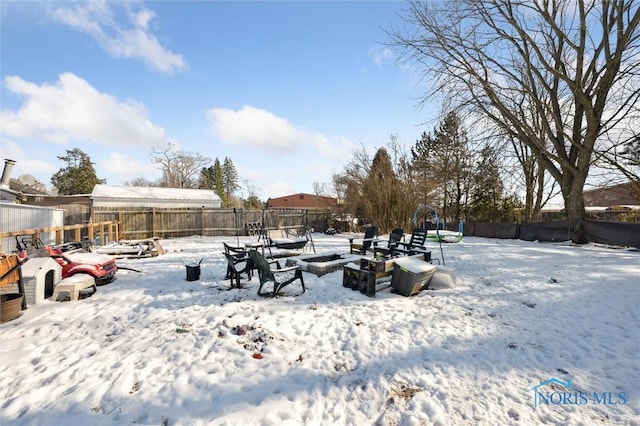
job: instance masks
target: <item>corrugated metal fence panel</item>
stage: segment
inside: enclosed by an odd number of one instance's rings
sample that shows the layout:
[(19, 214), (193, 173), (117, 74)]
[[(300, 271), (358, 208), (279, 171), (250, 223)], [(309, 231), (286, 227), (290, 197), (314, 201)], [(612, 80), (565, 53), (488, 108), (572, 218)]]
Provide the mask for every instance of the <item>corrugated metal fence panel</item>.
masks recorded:
[[(64, 210), (45, 207), (41, 207), (9, 203), (0, 203), (0, 232), (10, 232), (38, 228), (46, 228), (64, 225)], [(0, 243), (0, 252), (9, 253), (15, 251), (15, 238), (4, 238)], [(55, 232), (48, 232), (40, 235), (40, 237), (45, 244), (51, 244), (55, 243)]]

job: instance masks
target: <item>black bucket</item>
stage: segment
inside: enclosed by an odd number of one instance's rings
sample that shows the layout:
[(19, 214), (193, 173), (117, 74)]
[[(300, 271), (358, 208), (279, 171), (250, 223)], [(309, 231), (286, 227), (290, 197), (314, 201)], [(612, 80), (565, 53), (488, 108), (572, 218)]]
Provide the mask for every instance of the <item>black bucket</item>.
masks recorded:
[(202, 262), (202, 258), (199, 263), (195, 265), (186, 265), (186, 280), (189, 281), (195, 281), (199, 280), (201, 271), (200, 263)]

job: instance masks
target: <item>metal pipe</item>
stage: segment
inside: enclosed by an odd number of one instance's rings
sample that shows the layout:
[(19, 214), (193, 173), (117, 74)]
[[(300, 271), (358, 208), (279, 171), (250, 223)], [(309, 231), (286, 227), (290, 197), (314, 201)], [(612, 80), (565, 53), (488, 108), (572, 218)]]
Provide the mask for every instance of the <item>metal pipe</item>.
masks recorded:
[(9, 159), (5, 159), (5, 163), (3, 171), (2, 176), (0, 179), (0, 186), (8, 188), (10, 180), (13, 167), (16, 163), (16, 161)]

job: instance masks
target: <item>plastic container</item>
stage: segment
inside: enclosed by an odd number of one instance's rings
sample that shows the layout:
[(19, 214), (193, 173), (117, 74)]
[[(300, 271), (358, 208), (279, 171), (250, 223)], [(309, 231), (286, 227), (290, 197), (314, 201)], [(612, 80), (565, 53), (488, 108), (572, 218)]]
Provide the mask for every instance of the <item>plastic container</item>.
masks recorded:
[(410, 296), (415, 294), (427, 287), (436, 269), (433, 265), (422, 260), (411, 257), (398, 258), (394, 262), (394, 268), (392, 276), (391, 285), (397, 293), (406, 296)]

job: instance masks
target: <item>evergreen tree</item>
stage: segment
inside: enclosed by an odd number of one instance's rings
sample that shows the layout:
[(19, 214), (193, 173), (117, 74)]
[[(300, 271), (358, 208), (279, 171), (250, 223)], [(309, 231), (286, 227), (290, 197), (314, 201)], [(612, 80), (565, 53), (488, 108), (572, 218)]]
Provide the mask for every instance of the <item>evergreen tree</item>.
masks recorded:
[[(219, 197), (223, 200), (226, 206), (228, 206), (230, 200), (225, 189), (227, 187), (225, 182), (223, 168), (218, 158), (216, 158), (213, 165), (202, 169), (199, 178), (199, 188), (212, 190), (217, 193)], [(230, 159), (226, 158), (225, 160), (225, 164), (229, 169), (232, 177), (235, 176), (237, 182), (237, 174), (234, 166)], [(234, 190), (238, 189), (238, 185)]]
[(215, 187), (214, 183), (215, 181), (215, 176), (213, 166), (208, 166), (210, 167), (203, 168), (200, 172), (198, 187), (200, 189), (206, 189), (213, 190)]
[(224, 187), (223, 171), (222, 166), (218, 158), (216, 158), (214, 162), (213, 169), (213, 187), (214, 191), (218, 194), (221, 199), (224, 199), (225, 190), (224, 192), (225, 185)]
[(631, 166), (640, 167), (640, 135), (637, 134), (625, 144), (623, 151), (622, 150), (621, 156), (625, 162), (627, 164)]
[(222, 182), (223, 182), (225, 206), (229, 208), (232, 194), (241, 187), (238, 182), (238, 174), (234, 164), (230, 158), (225, 157), (224, 162), (222, 168)]
[(51, 181), (52, 185), (57, 189), (58, 194), (64, 195), (87, 194), (91, 193), (96, 184), (103, 184), (107, 181), (97, 177), (94, 165), (91, 161), (88, 155), (78, 148), (70, 150), (66, 150), (66, 155), (57, 157), (60, 160), (66, 162), (67, 166), (61, 169), (52, 176)]
[(477, 222), (508, 222), (517, 220), (517, 215), (514, 208), (521, 206), (516, 197), (507, 195), (502, 177), (499, 171), (500, 164), (498, 151), (494, 147), (486, 146), (480, 151), (480, 158), (475, 168), (473, 175), (473, 182), (472, 197), (470, 212), (470, 220)]
[(435, 206), (443, 219), (457, 221), (463, 217), (467, 198), (471, 165), (471, 156), (466, 133), (462, 128), (458, 115), (454, 112), (449, 112), (439, 127), (434, 130), (433, 136), (425, 132), (411, 150), (413, 159), (412, 163), (419, 186), (424, 197), (420, 202)]

